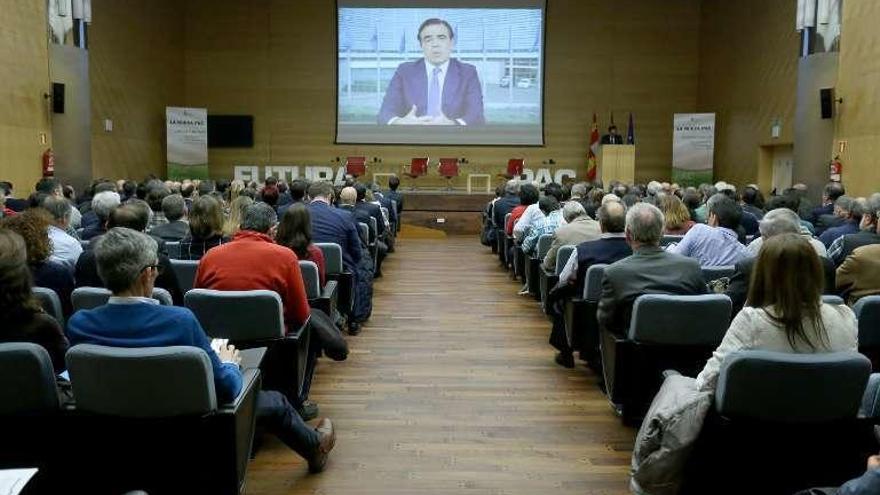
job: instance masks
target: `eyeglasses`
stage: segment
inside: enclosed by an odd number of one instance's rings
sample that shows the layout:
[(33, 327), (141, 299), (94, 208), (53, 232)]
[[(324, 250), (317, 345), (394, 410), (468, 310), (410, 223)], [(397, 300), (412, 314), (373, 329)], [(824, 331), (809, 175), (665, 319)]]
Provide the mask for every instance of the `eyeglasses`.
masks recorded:
[(156, 262), (145, 266), (140, 270), (142, 271), (148, 269), (152, 269), (156, 270), (157, 274), (158, 275), (162, 274), (163, 270), (163, 267)]

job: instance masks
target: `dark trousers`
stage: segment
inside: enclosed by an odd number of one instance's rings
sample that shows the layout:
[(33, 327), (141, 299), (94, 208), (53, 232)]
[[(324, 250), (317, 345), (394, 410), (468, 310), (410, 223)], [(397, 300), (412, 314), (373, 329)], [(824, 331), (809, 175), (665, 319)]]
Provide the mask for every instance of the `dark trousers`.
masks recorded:
[(305, 423), (294, 408), (282, 393), (275, 391), (259, 391), (257, 402), (257, 422), (260, 427), (275, 435), (286, 445), (293, 450), (303, 458), (310, 459), (315, 453), (320, 441), (319, 433)]

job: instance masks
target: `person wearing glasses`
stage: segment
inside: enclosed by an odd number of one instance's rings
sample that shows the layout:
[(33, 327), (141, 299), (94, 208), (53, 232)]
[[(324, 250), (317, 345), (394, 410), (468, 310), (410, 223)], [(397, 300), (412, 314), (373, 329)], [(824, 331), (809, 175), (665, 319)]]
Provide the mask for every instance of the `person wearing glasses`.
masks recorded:
[[(159, 272), (160, 263), (155, 239), (129, 228), (113, 227), (98, 240), (94, 249), (98, 272), (105, 285), (113, 294), (107, 304), (93, 309), (77, 311), (68, 321), (68, 335), (71, 345), (86, 343), (114, 347), (130, 348), (176, 346), (189, 346), (201, 348), (211, 361), (218, 403), (227, 403), (235, 399), (242, 390), (241, 359), (237, 350), (231, 346), (222, 347), (216, 353), (194, 314), (187, 308), (160, 305), (150, 297)], [(257, 413), (258, 423), (276, 436), (289, 447), (307, 460), (311, 472), (318, 472), (324, 469), (328, 454), (335, 444), (335, 433), (330, 419), (322, 418), (314, 428), (307, 425), (282, 393), (275, 391), (260, 391), (257, 400)]]

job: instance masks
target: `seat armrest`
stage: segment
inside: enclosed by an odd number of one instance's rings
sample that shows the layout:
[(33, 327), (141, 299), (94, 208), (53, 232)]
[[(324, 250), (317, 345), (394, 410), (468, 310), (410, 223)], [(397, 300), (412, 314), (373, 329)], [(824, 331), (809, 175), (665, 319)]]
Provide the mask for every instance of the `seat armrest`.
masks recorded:
[(322, 290), (320, 298), (326, 298), (331, 299), (336, 296), (336, 293), (338, 289), (338, 285), (337, 281), (333, 280), (328, 280), (325, 284), (324, 288)]
[(859, 417), (863, 418), (874, 419), (880, 417), (880, 373), (872, 373), (869, 377), (863, 397), (861, 406), (859, 410)]
[(284, 340), (293, 341), (297, 341), (301, 339), (305, 334), (309, 326), (310, 320), (310, 316), (303, 324), (294, 330), (288, 332)]
[(255, 387), (257, 392), (259, 390), (260, 376), (260, 370), (255, 368), (251, 368), (242, 370), (242, 387), (240, 392), (236, 398), (230, 403), (224, 404), (218, 407), (218, 412), (225, 413), (231, 413), (235, 414), (244, 402), (244, 401)]

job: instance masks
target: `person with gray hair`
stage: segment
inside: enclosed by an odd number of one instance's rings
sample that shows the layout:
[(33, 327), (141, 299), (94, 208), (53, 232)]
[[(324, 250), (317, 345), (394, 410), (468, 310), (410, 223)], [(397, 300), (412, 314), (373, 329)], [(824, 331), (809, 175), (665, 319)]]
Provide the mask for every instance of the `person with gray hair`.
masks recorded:
[(69, 234), (71, 214), (73, 208), (65, 198), (61, 197), (49, 196), (43, 202), (41, 206), (48, 211), (52, 218), (52, 222), (48, 228), (48, 232), (51, 248), (51, 254), (49, 260), (56, 262), (66, 267), (73, 273), (75, 269), (76, 263), (83, 250), (80, 242)]
[[(209, 340), (196, 317), (190, 310), (182, 307), (157, 305), (151, 298), (154, 284), (159, 272), (156, 241), (143, 233), (120, 227), (113, 227), (97, 241), (94, 250), (98, 265), (98, 271), (105, 284), (113, 293), (107, 304), (93, 309), (77, 311), (68, 322), (68, 337), (72, 345), (84, 343), (125, 348), (178, 346), (196, 347), (204, 351), (211, 363), (217, 400), (221, 404), (232, 402), (242, 390), (241, 359), (238, 351), (232, 346), (221, 347), (218, 353), (214, 351)], [(314, 429), (306, 425), (282, 393), (274, 391), (259, 391), (256, 415), (260, 424), (308, 461), (310, 471), (317, 472), (324, 469), (328, 454), (335, 444), (335, 432), (329, 419), (322, 419)]]
[(82, 240), (89, 240), (103, 234), (106, 230), (106, 224), (112, 211), (116, 209), (122, 203), (119, 194), (114, 191), (102, 191), (94, 195), (91, 203), (92, 209), (98, 220), (97, 223), (92, 225), (84, 230), (80, 236)]
[(265, 203), (259, 202), (246, 207), (240, 226), (241, 231), (251, 231), (263, 234), (267, 234), (277, 226), (277, 215), (272, 207)]
[(736, 315), (744, 306), (748, 292), (752, 270), (756, 262), (757, 256), (765, 240), (783, 234), (797, 234), (805, 237), (816, 252), (822, 264), (825, 281), (825, 294), (833, 294), (834, 276), (835, 267), (829, 258), (825, 257), (825, 248), (823, 244), (808, 234), (803, 233), (800, 226), (800, 219), (797, 213), (787, 208), (778, 208), (768, 212), (759, 223), (759, 229), (761, 236), (750, 243), (747, 248), (752, 255), (737, 262), (734, 266), (734, 273), (730, 278), (730, 282), (725, 292), (732, 301), (732, 315)]
[(763, 243), (764, 239), (783, 233), (798, 233), (805, 236), (820, 257), (826, 256), (826, 249), (823, 243), (813, 237), (807, 232), (805, 233), (800, 226), (800, 220), (797, 213), (787, 208), (777, 208), (768, 212), (759, 223), (759, 231), (761, 235), (746, 246), (746, 249), (751, 257), (757, 256)]
[(602, 292), (597, 311), (597, 319), (600, 327), (622, 337), (629, 327), (633, 303), (638, 296), (646, 293), (692, 295), (706, 293), (706, 287), (699, 262), (694, 259), (665, 251), (659, 246), (664, 225), (663, 213), (656, 207), (644, 202), (632, 206), (626, 213), (625, 237), (634, 254), (606, 267), (602, 285)]
[[(834, 240), (844, 235), (853, 234), (859, 232), (859, 227), (864, 212), (869, 209), (867, 199), (862, 197), (858, 198), (853, 198), (846, 196), (842, 196), (836, 201), (835, 206), (835, 226), (830, 226), (822, 230), (822, 233), (818, 235), (819, 239), (826, 247), (830, 247)], [(820, 219), (820, 227), (824, 227), (821, 221)]]
[(578, 201), (569, 201), (563, 204), (562, 216), (566, 224), (561, 226), (556, 229), (551, 245), (541, 265), (547, 270), (555, 271), (557, 254), (558, 250), (564, 245), (576, 245), (583, 242), (599, 239), (601, 232), (599, 223), (588, 216), (583, 206)]
[(520, 184), (518, 180), (513, 179), (506, 182), (504, 190), (504, 195), (495, 202), (492, 209), (492, 218), (496, 228), (503, 228), (505, 224), (505, 216), (509, 213), (511, 213), (514, 208), (520, 204), (519, 191)]
[(186, 211), (186, 203), (183, 197), (178, 194), (172, 194), (162, 198), (161, 208), (167, 223), (162, 224), (154, 227), (149, 231), (150, 235), (160, 238), (166, 241), (179, 242), (189, 234), (189, 225), (185, 219)]
[(836, 266), (840, 266), (849, 255), (857, 248), (867, 245), (876, 244), (880, 244), (880, 236), (877, 232), (877, 228), (880, 223), (880, 193), (873, 193), (864, 203), (859, 226), (859, 231), (841, 236), (834, 240), (828, 249), (828, 257), (833, 261)]

